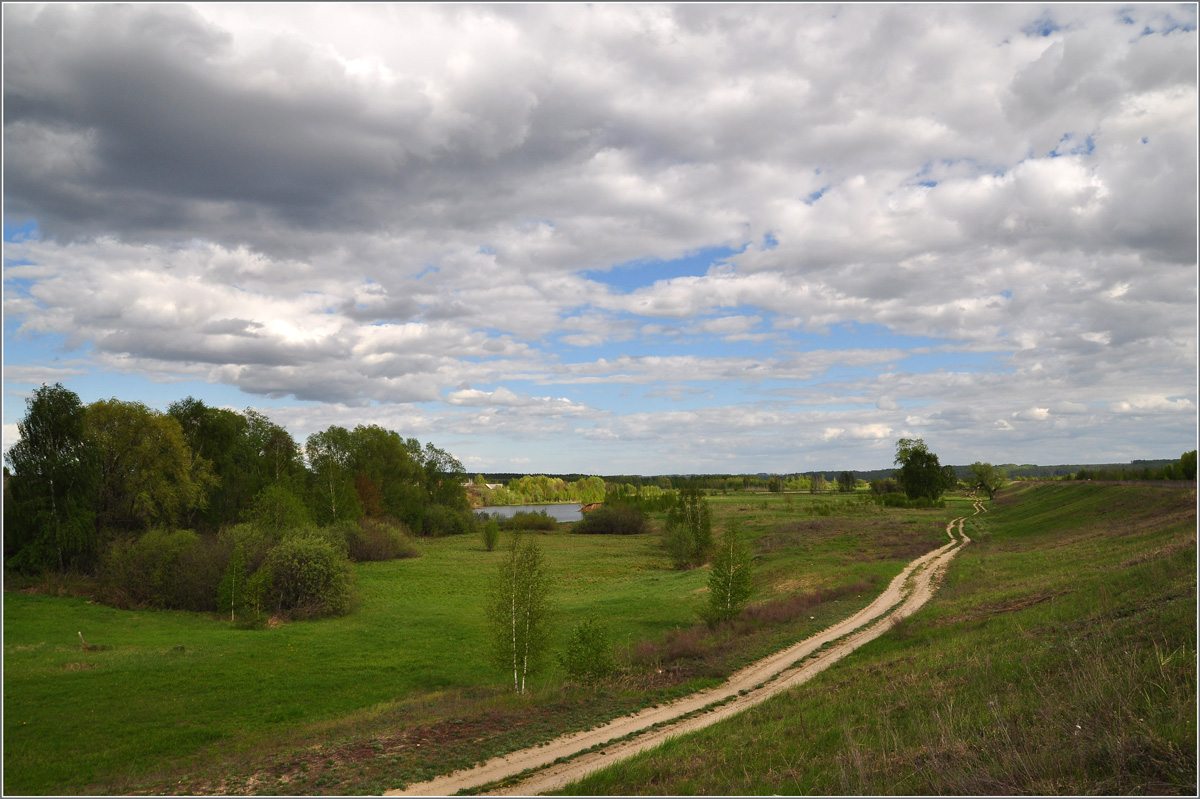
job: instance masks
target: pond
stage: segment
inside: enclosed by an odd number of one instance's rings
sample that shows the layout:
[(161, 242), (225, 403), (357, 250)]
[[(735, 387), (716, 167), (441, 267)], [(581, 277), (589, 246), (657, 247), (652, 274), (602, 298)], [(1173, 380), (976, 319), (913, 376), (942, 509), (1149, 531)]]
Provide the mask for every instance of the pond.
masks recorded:
[(543, 504), (504, 506), (489, 506), (477, 509), (478, 513), (497, 514), (503, 518), (510, 518), (518, 512), (528, 512), (537, 513), (542, 511), (559, 522), (572, 522), (579, 521), (582, 517), (580, 503), (567, 503), (563, 504)]

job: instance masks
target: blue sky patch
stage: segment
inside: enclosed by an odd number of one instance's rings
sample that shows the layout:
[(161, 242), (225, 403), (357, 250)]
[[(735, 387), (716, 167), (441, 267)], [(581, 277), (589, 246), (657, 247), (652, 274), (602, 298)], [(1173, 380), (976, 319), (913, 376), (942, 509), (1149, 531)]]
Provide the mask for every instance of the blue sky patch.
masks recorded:
[(22, 222), (11, 222), (6, 219), (3, 224), (3, 240), (6, 242), (17, 242), (32, 239), (36, 240), (40, 238), (40, 229), (36, 220), (29, 220)]
[(1062, 29), (1047, 13), (1041, 17), (1020, 30), (1028, 36), (1035, 37), (1047, 37)]
[(744, 250), (744, 248), (736, 249), (726, 246), (701, 248), (680, 258), (670, 260), (648, 259), (639, 259), (616, 265), (606, 270), (588, 270), (581, 273), (588, 279), (608, 285), (624, 293), (628, 293), (653, 284), (657, 281), (687, 276), (703, 276), (716, 263)]

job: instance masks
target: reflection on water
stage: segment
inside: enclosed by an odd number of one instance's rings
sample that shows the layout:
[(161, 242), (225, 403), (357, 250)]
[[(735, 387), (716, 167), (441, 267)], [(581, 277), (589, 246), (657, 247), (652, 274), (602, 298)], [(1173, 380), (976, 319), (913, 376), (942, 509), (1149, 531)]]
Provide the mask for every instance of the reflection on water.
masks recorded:
[(560, 522), (570, 522), (579, 521), (582, 517), (580, 503), (569, 503), (565, 504), (546, 504), (503, 506), (490, 506), (478, 509), (478, 513), (497, 514), (504, 518), (509, 518), (518, 512), (531, 512), (536, 513), (544, 510), (549, 516)]

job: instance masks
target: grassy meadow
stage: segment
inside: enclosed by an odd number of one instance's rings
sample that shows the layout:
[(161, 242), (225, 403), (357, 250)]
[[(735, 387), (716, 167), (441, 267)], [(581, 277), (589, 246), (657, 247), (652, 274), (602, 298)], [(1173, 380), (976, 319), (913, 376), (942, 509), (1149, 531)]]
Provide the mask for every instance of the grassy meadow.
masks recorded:
[[(734, 493), (711, 496), (715, 532), (730, 519), (738, 520), (754, 551), (756, 618), (710, 631), (698, 622), (709, 570), (674, 571), (659, 546), (657, 533), (634, 536), (572, 536), (567, 525), (538, 537), (553, 575), (559, 649), (575, 623), (595, 611), (608, 626), (621, 656), (619, 673), (597, 687), (573, 686), (550, 657), (528, 696), (516, 697), (487, 658), (482, 599), (508, 542), (488, 553), (477, 535), (422, 540), (420, 558), (356, 565), (358, 604), (347, 616), (249, 630), (212, 615), (173, 611), (115, 610), (60, 591), (5, 590), (4, 599), (4, 792), (24, 794), (201, 793), (340, 794), (376, 793), (579, 729), (718, 681), (744, 663), (793, 642), (860, 608), (910, 559), (943, 543), (945, 521), (970, 506), (964, 498), (936, 510), (884, 509), (856, 495)], [(77, 633), (98, 649), (83, 652)]]
[(1196, 494), (1193, 488), (1055, 483), (1011, 485), (965, 528), (974, 541), (953, 562), (938, 593), (920, 612), (801, 687), (771, 699), (745, 713), (591, 775), (560, 792), (566, 794), (855, 795), (1196, 794), (1196, 600)]

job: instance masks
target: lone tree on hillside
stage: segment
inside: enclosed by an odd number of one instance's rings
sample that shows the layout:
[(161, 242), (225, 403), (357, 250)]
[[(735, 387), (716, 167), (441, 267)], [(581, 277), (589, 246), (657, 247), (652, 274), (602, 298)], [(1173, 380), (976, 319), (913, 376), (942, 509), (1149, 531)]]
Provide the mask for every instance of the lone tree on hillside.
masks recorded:
[(981, 488), (987, 492), (989, 499), (994, 498), (995, 493), (1006, 483), (1007, 477), (1003, 470), (990, 464), (977, 461), (970, 466), (973, 486), (977, 488)]
[(740, 526), (736, 521), (732, 521), (726, 527), (721, 540), (715, 548), (712, 560), (712, 569), (709, 580), (709, 606), (707, 616), (710, 623), (735, 617), (742, 610), (751, 592), (751, 560), (749, 550), (741, 535)]
[(922, 439), (912, 439), (902, 438), (897, 443), (895, 464), (901, 468), (896, 471), (896, 477), (909, 499), (927, 498), (936, 501), (946, 489), (946, 481), (937, 455), (929, 451)]
[(493, 657), (500, 667), (512, 670), (514, 692), (524, 694), (527, 676), (542, 662), (549, 638), (551, 607), (548, 599), (550, 580), (541, 550), (533, 540), (523, 541), (519, 535), (514, 535), (509, 555), (501, 565), (488, 599), (487, 612), (493, 638)]

